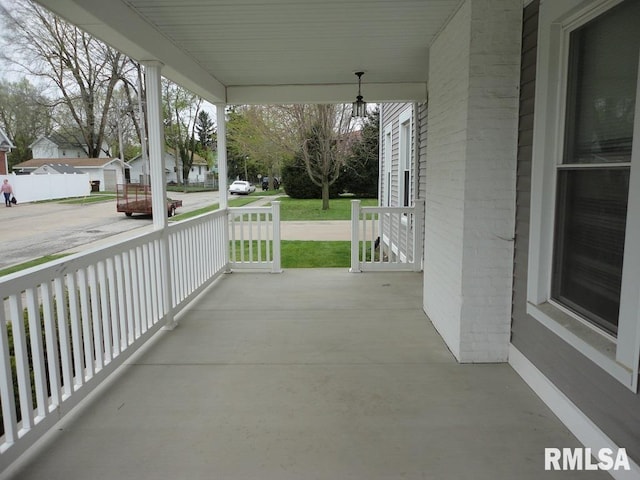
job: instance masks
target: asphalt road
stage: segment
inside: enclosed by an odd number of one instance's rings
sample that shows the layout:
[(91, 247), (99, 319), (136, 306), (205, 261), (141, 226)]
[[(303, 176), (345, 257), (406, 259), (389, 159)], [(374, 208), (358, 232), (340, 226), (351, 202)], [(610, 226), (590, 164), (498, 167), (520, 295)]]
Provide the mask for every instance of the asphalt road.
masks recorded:
[[(122, 213), (117, 213), (115, 200), (105, 202), (82, 205), (61, 204), (56, 202), (21, 204), (8, 208), (0, 205), (0, 236), (2, 248), (0, 258), (0, 269), (47, 255), (73, 250), (79, 251), (99, 241), (109, 243), (109, 238), (120, 239), (128, 233), (132, 236), (150, 227), (152, 223), (151, 217), (139, 216), (127, 217)], [(179, 214), (218, 202), (218, 192), (191, 193), (187, 194), (171, 192), (170, 197), (183, 200), (183, 207), (177, 210)]]

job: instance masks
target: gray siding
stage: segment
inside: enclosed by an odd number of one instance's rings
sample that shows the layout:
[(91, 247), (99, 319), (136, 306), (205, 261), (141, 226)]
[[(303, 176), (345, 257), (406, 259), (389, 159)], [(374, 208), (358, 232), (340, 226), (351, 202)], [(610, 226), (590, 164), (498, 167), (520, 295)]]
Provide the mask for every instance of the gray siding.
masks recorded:
[[(399, 142), (400, 138), (399, 119), (400, 115), (408, 108), (412, 108), (412, 104), (408, 103), (385, 103), (382, 107), (384, 111), (381, 129), (383, 133), (387, 125), (392, 125), (392, 161), (391, 170), (392, 174), (391, 179), (391, 206), (399, 206), (399, 192), (400, 188), (398, 172), (399, 168)], [(385, 185), (383, 181), (382, 185), (381, 198), (386, 198), (386, 193), (384, 190)], [(413, 131), (412, 129), (411, 149), (412, 147), (411, 158), (414, 159), (413, 150)], [(384, 155), (382, 155), (381, 162), (383, 162), (382, 172), (385, 172), (386, 165), (384, 165)], [(415, 164), (412, 172), (415, 174)]]
[(514, 269), (514, 286), (512, 324), (512, 343), (522, 353), (605, 433), (618, 445), (626, 448), (629, 455), (635, 462), (640, 462), (640, 396), (633, 393), (526, 313), (527, 270), (528, 266), (529, 212), (531, 185), (531, 155), (533, 126), (538, 7), (540, 2), (536, 0), (527, 7), (524, 12), (522, 66), (517, 185), (516, 235)]
[(414, 197), (422, 199), (426, 198), (426, 191), (427, 145), (427, 122), (428, 108), (427, 103), (419, 103), (418, 108), (417, 129), (419, 137), (418, 142), (418, 157), (417, 161), (418, 165), (414, 172), (417, 176), (417, 183), (418, 187)]
[[(386, 103), (382, 105), (383, 111), (381, 130), (384, 138), (384, 131), (390, 125), (392, 126), (391, 165), (391, 206), (399, 206), (401, 202), (400, 195), (399, 159), (400, 151), (399, 147), (400, 135), (400, 115), (410, 109), (412, 119), (412, 127), (410, 131), (411, 159), (412, 164), (411, 171), (412, 178), (411, 182), (410, 201), (411, 205), (416, 198), (424, 198), (426, 185), (425, 179), (426, 169), (426, 147), (427, 113), (426, 104), (419, 104), (417, 119), (414, 113), (413, 103)], [(402, 228), (399, 235), (396, 222), (389, 227), (386, 222), (383, 231), (383, 238), (392, 238), (395, 245), (400, 247), (400, 252), (410, 258), (414, 257), (414, 251), (405, 251), (407, 229)], [(380, 161), (382, 162), (381, 195), (380, 200), (383, 204), (386, 197), (386, 185), (384, 177), (386, 170), (384, 150), (389, 146), (383, 145)], [(418, 134), (418, 146), (415, 138)], [(423, 235), (424, 231), (419, 234)]]

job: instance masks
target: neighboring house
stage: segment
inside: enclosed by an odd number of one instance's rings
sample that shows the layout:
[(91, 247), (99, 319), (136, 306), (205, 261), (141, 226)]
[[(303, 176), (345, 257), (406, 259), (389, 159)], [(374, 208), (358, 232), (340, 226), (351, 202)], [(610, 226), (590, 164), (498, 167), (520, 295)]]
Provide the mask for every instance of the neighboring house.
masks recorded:
[[(188, 179), (189, 183), (201, 183), (210, 179), (210, 171), (208, 165), (207, 160), (196, 154), (195, 153), (193, 163)], [(175, 155), (172, 151), (165, 150), (165, 154), (164, 163), (166, 179), (167, 183), (178, 183), (178, 173), (180, 173), (181, 166), (176, 167), (176, 162)], [(130, 167), (130, 178), (133, 183), (144, 183), (144, 177), (149, 167), (145, 168), (142, 156), (140, 154), (127, 162)]]
[[(83, 173), (89, 174), (90, 182), (100, 182), (100, 191), (115, 191), (117, 184), (125, 183), (128, 173), (129, 166), (118, 158), (68, 158), (64, 160), (67, 165), (73, 167)], [(61, 164), (60, 160), (55, 158), (35, 158), (13, 166), (14, 173), (23, 174), (30, 174), (47, 165), (56, 164)]]
[(32, 175), (53, 174), (80, 174), (85, 173), (80, 170), (76, 168), (65, 163), (49, 163), (40, 166), (31, 172)]
[[(381, 103), (380, 114), (379, 171), (379, 205), (385, 207), (414, 207), (417, 201), (423, 202), (425, 197), (426, 143), (427, 107), (426, 103)], [(381, 222), (380, 240), (390, 248), (393, 253), (403, 258), (412, 258), (414, 253), (405, 249), (412, 249), (413, 244), (406, 241), (406, 236), (412, 233), (414, 225), (410, 225), (398, 234), (397, 225), (393, 222)], [(424, 235), (423, 229), (418, 235)], [(403, 218), (403, 225), (407, 222)]]
[(0, 127), (0, 175), (4, 175), (8, 174), (8, 169), (7, 156), (11, 149), (15, 148), (11, 141), (4, 131)]
[[(40, 137), (29, 146), (32, 151), (33, 158), (86, 158), (88, 154), (88, 150), (87, 145), (81, 137), (68, 134), (53, 133), (49, 135)], [(100, 154), (100, 158), (108, 158), (108, 145), (104, 142)]]
[[(640, 101), (639, 97), (640, 1), (568, 0), (526, 1), (520, 23), (502, 23), (496, 16), (480, 21), (484, 14), (465, 1), (431, 47), (428, 103), (383, 104), (381, 111), (379, 203), (383, 206), (401, 206), (425, 199), (424, 268), (424, 310), (457, 359), (462, 362), (509, 362), (587, 446), (624, 446), (633, 460), (640, 463), (640, 397), (638, 393), (640, 345), (640, 157)], [(522, 49), (519, 55), (509, 48), (521, 34)], [(519, 71), (520, 86), (508, 82)], [(482, 32), (501, 32), (494, 40)]]
[(424, 182), (426, 165), (426, 158), (424, 154), (426, 143), (427, 108), (425, 103), (387, 103), (381, 104), (380, 113), (380, 130), (379, 197), (381, 206), (412, 206), (418, 198), (424, 199), (426, 186)]

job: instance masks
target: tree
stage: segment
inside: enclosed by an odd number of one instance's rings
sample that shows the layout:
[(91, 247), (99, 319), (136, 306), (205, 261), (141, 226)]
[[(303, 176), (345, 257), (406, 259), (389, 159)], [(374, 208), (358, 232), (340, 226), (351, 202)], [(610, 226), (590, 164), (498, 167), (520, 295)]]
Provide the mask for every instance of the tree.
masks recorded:
[(227, 117), (227, 174), (229, 179), (243, 179), (249, 181), (255, 181), (260, 173), (260, 166), (257, 161), (256, 157), (250, 156), (245, 147), (245, 142), (240, 132), (244, 132), (248, 129), (245, 125), (248, 121), (246, 110), (242, 107), (236, 106), (232, 106), (227, 109), (226, 115)]
[[(54, 86), (59, 96), (51, 105), (65, 122), (57, 126), (60, 133), (73, 134), (78, 143), (86, 145), (87, 157), (96, 157), (100, 155), (108, 123), (108, 113), (116, 86), (133, 64), (128, 58), (74, 26), (70, 25), (40, 6), (27, 0), (14, 0), (10, 10), (0, 5), (4, 26), (2, 34), (6, 44), (12, 47), (3, 49), (3, 59), (21, 67), (24, 71), (36, 76), (48, 86)], [(70, 119), (73, 124), (67, 124), (65, 119)]]
[(339, 181), (341, 188), (355, 195), (376, 198), (378, 193), (379, 159), (379, 109), (372, 110), (364, 121), (362, 129), (352, 133), (358, 134), (351, 145), (349, 154)]
[[(314, 183), (307, 174), (306, 166), (301, 152), (298, 152), (294, 157), (283, 162), (282, 169), (282, 181), (285, 192), (290, 198), (305, 199), (320, 199), (322, 196), (322, 188)], [(330, 186), (330, 198), (337, 198), (339, 195), (339, 181)]]
[(15, 146), (8, 156), (9, 169), (16, 164), (33, 158), (29, 146), (40, 136), (49, 134), (51, 130), (52, 120), (49, 107), (49, 100), (40, 89), (33, 85), (26, 79), (13, 83), (0, 80), (0, 124)]
[(269, 189), (273, 189), (273, 178), (279, 171), (282, 160), (291, 156), (290, 149), (291, 140), (286, 139), (292, 135), (287, 133), (286, 122), (283, 116), (283, 111), (277, 107), (267, 106), (243, 106), (234, 110), (234, 121), (228, 124), (229, 137), (241, 159), (244, 155), (244, 163), (250, 158), (256, 163), (260, 173), (264, 175), (266, 173), (269, 179)]
[(290, 127), (296, 132), (297, 142), (305, 164), (307, 173), (313, 183), (319, 186), (322, 192), (322, 210), (329, 210), (330, 188), (338, 179), (347, 157), (353, 126), (350, 106), (330, 104), (316, 104), (314, 105), (296, 105), (283, 107), (289, 114), (291, 122)]
[(197, 139), (196, 150), (198, 154), (207, 160), (207, 163), (210, 169), (213, 167), (214, 161), (213, 153), (216, 149), (216, 138), (215, 125), (209, 114), (206, 110), (201, 110), (197, 118), (196, 125), (196, 131)]
[(203, 101), (200, 97), (177, 85), (163, 78), (162, 84), (163, 88), (163, 102), (165, 126), (165, 139), (168, 146), (174, 149), (176, 158), (176, 170), (181, 172), (181, 177), (186, 191), (189, 173), (192, 168), (196, 145), (195, 135), (197, 122)]
[(200, 151), (204, 153), (213, 149), (215, 142), (214, 134), (215, 132), (215, 125), (208, 112), (204, 110), (199, 112), (196, 123), (196, 132)]

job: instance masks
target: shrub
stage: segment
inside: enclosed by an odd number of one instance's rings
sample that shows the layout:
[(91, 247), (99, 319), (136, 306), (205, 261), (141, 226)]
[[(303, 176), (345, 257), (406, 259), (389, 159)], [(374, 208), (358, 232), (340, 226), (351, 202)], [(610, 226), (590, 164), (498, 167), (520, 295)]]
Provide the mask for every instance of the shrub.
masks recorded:
[[(301, 155), (297, 154), (294, 159), (284, 164), (282, 168), (282, 183), (286, 194), (292, 198), (303, 199), (318, 199), (322, 198), (322, 194), (321, 187), (313, 183), (308, 174), (303, 160)], [(337, 183), (330, 187), (330, 198), (337, 198), (340, 192)]]

